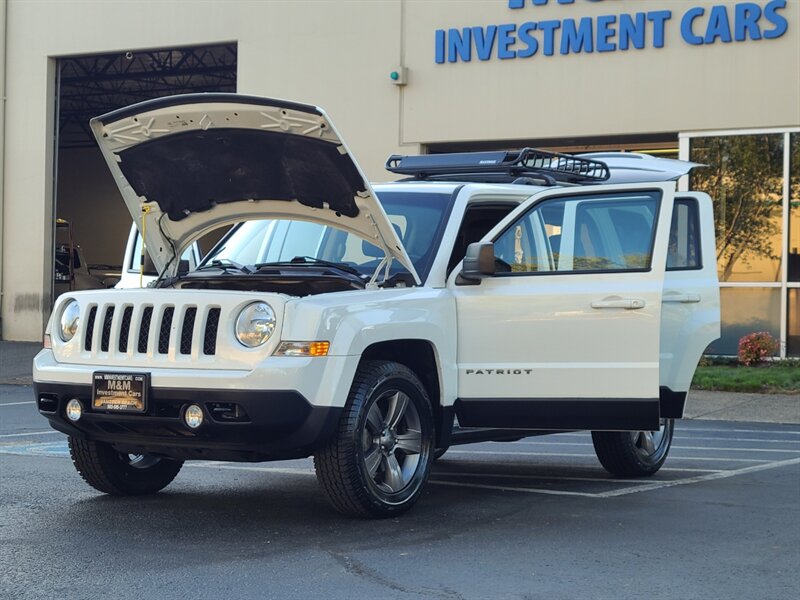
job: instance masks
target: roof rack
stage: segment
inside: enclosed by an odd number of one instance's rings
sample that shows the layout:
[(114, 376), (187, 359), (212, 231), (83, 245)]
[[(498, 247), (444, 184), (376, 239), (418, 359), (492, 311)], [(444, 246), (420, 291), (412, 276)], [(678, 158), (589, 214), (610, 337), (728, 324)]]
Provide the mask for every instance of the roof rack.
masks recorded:
[(394, 154), (388, 158), (384, 168), (393, 173), (408, 175), (420, 180), (449, 179), (459, 175), (472, 179), (477, 175), (539, 176), (547, 181), (553, 179), (560, 182), (577, 183), (603, 182), (610, 178), (610, 171), (606, 163), (599, 160), (579, 157), (531, 148), (525, 148), (518, 151), (496, 151), (402, 156)]

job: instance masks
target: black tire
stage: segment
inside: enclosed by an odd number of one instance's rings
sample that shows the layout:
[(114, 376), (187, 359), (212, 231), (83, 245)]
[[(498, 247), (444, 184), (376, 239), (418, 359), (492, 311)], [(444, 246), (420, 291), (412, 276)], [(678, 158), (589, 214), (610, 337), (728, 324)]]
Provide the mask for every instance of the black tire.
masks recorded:
[(74, 466), (87, 483), (100, 492), (117, 496), (144, 495), (156, 493), (171, 483), (181, 469), (183, 462), (146, 455), (130, 455), (117, 452), (109, 444), (70, 437), (69, 442), (70, 453)]
[(313, 455), (318, 480), (330, 505), (343, 514), (360, 517), (391, 517), (409, 510), (419, 497), (429, 474), (433, 454), (434, 426), (431, 404), (423, 384), (411, 370), (398, 363), (383, 361), (364, 361), (358, 369), (333, 441)]
[(652, 475), (660, 469), (667, 457), (671, 444), (674, 428), (674, 419), (662, 419), (660, 429), (653, 432), (640, 431), (636, 432), (592, 432), (592, 439), (596, 454), (603, 467), (613, 475), (625, 477), (638, 477)]

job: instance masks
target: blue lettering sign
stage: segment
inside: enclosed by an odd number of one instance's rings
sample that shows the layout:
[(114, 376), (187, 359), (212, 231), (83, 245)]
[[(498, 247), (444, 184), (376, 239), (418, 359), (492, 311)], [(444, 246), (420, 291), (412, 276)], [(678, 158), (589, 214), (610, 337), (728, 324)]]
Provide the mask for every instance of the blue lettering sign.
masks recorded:
[(704, 43), (708, 44), (712, 44), (718, 39), (725, 43), (730, 43), (732, 39), (729, 20), (726, 7), (721, 5), (713, 6), (710, 12), (708, 25), (706, 30), (706, 34), (704, 38)]
[(555, 31), (561, 27), (561, 21), (550, 20), (548, 21), (542, 21), (538, 23), (539, 29), (544, 32), (544, 40), (543, 42), (544, 48), (543, 52), (545, 56), (552, 56), (554, 53), (554, 47)]
[(538, 41), (533, 35), (533, 31), (537, 30), (537, 24), (534, 22), (526, 22), (519, 27), (518, 32), (518, 41), (524, 45), (524, 48), (517, 50), (517, 57), (522, 58), (528, 58), (535, 55), (537, 53), (539, 45)]
[(703, 38), (695, 34), (693, 30), (693, 25), (695, 20), (703, 15), (705, 11), (700, 7), (696, 7), (687, 11), (684, 15), (681, 21), (681, 33), (684, 40), (688, 43), (694, 45), (699, 45), (703, 44)]
[(584, 52), (590, 53), (593, 52), (593, 22), (590, 17), (580, 18), (580, 25), (576, 26), (575, 20), (571, 19), (565, 19), (562, 25), (561, 50), (561, 54), (577, 53)]
[(766, 5), (764, 9), (764, 15), (765, 19), (774, 25), (774, 29), (763, 32), (763, 37), (767, 39), (774, 39), (780, 37), (785, 34), (788, 28), (788, 21), (781, 15), (777, 14), (776, 10), (782, 10), (786, 8), (786, 0), (774, 0)]
[[(608, 52), (663, 48), (673, 15), (672, 10), (655, 10), (647, 12), (626, 13), (511, 23), (434, 30), (434, 59), (437, 64), (464, 62), (471, 62), (474, 55), (479, 61), (522, 59), (528, 59), (538, 55), (549, 57), (558, 53), (562, 55), (583, 53)], [(789, 23), (785, 13), (787, 0), (750, 0), (740, 2), (710, 6), (689, 6), (676, 15), (682, 40), (687, 44), (697, 46), (713, 44), (777, 39), (788, 31)], [(508, 7), (515, 10), (530, 7), (579, 4), (573, 0), (508, 0)], [(584, 0), (588, 2), (600, 2), (606, 0)]]
[(619, 40), (619, 48), (622, 50), (628, 50), (632, 41), (634, 49), (643, 49), (645, 46), (646, 24), (646, 13), (637, 13), (633, 15), (624, 14), (620, 15)]
[(613, 15), (606, 16), (601, 16), (597, 18), (597, 38), (596, 45), (598, 52), (608, 52), (616, 50), (616, 44), (611, 41), (616, 35), (616, 30), (612, 27), (616, 22), (617, 18)]
[(472, 31), (477, 57), (482, 61), (490, 60), (497, 32), (497, 26), (491, 25), (485, 28), (473, 27)]
[(761, 9), (756, 3), (742, 3), (735, 6), (734, 37), (735, 41), (743, 41), (749, 38), (755, 40), (761, 39), (761, 34), (758, 22), (762, 14)]
[(653, 46), (656, 48), (661, 48), (664, 46), (665, 28), (665, 24), (667, 20), (671, 19), (672, 15), (671, 11), (655, 11), (647, 13), (647, 19), (653, 23)]
[(498, 32), (498, 58), (503, 59), (511, 59), (516, 58), (517, 54), (514, 50), (510, 50), (510, 46), (514, 45), (516, 39), (513, 34), (516, 30), (516, 25), (512, 24), (499, 25)]

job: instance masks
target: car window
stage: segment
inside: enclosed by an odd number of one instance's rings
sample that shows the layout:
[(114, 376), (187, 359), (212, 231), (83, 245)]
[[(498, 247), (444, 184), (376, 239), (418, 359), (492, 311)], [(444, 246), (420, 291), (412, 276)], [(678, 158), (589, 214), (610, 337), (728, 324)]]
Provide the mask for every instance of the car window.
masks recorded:
[[(382, 250), (359, 237), (344, 230), (304, 221), (279, 219), (246, 221), (234, 228), (204, 260), (204, 264), (216, 259), (226, 259), (246, 264), (289, 261), (296, 257), (312, 257), (331, 262), (346, 263), (366, 274), (371, 274), (379, 264), (384, 254)], [(435, 255), (452, 205), (452, 195), (437, 193), (423, 194), (404, 192), (381, 192), (379, 198), (395, 231), (406, 249), (420, 277), (425, 278)], [(404, 270), (398, 261), (393, 262), (391, 273)]]
[[(135, 236), (134, 248), (127, 271), (134, 273), (139, 273), (141, 264), (142, 248), (142, 238), (138, 230)], [(191, 261), (191, 247), (185, 251), (181, 257), (181, 260)]]
[(680, 198), (675, 200), (671, 224), (667, 262), (667, 270), (688, 270), (701, 268), (699, 215), (697, 202), (693, 199)]
[(633, 271), (649, 269), (652, 255), (656, 218), (660, 197), (658, 192), (585, 195), (547, 200), (536, 206), (502, 232), (494, 241), (498, 272), (518, 273), (558, 272)]

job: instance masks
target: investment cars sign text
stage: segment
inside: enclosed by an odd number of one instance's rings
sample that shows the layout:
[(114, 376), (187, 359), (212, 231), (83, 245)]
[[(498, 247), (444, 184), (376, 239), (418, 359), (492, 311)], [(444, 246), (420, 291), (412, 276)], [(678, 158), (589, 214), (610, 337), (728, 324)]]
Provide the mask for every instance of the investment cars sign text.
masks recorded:
[[(582, 53), (607, 52), (663, 48), (667, 28), (678, 27), (684, 43), (696, 46), (777, 39), (789, 29), (785, 14), (787, 0), (772, 0), (768, 2), (742, 2), (705, 7), (662, 1), (658, 2), (641, 2), (650, 5), (661, 4), (660, 9), (592, 17), (539, 20), (526, 20), (522, 22), (435, 30), (435, 63), (444, 63), (514, 59)], [(508, 9), (526, 9), (525, 16), (537, 14), (529, 9), (549, 4), (578, 5), (582, 2), (604, 2), (613, 7), (613, 0), (507, 0)], [(674, 12), (665, 6), (681, 4), (680, 12)]]

